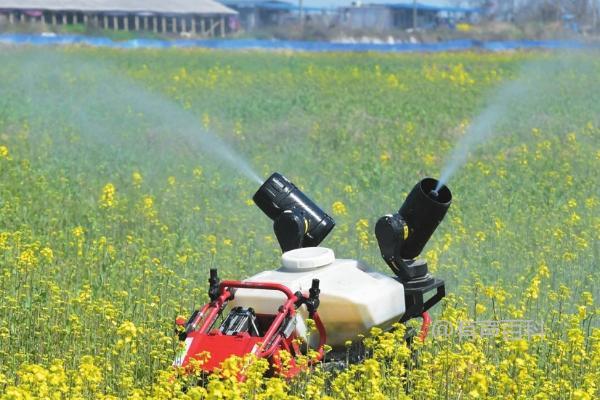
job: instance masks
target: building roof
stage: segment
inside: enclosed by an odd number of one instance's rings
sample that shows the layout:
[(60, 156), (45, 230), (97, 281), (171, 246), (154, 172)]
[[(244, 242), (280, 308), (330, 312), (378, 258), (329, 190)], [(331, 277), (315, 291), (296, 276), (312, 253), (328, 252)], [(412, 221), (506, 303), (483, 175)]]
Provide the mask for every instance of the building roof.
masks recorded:
[(404, 3), (378, 2), (376, 3), (369, 3), (344, 7), (344, 9), (358, 9), (381, 8), (387, 8), (395, 10), (407, 10), (411, 11), (415, 8), (418, 11), (436, 13), (440, 12), (453, 13), (478, 13), (482, 10), (478, 8), (447, 6), (418, 3)]
[(62, 10), (92, 12), (112, 12), (135, 13), (178, 14), (237, 14), (237, 12), (213, 0), (0, 0), (0, 9), (40, 10), (57, 11)]
[(411, 10), (415, 8), (420, 11), (442, 12), (457, 13), (475, 13), (481, 11), (477, 8), (459, 7), (451, 6), (437, 5), (417, 3), (385, 3), (381, 5), (394, 9), (409, 9)]
[(229, 6), (234, 6), (240, 8), (254, 8), (258, 7), (263, 8), (272, 8), (291, 9), (295, 5), (288, 2), (276, 0), (221, 0), (222, 3)]
[[(300, 7), (296, 4), (278, 0), (221, 0), (222, 3), (230, 7), (237, 9), (241, 9), (245, 8), (252, 9), (256, 8), (260, 9), (276, 11), (300, 12)], [(319, 12), (328, 11), (329, 9), (321, 7), (312, 7), (302, 6), (302, 12)]]

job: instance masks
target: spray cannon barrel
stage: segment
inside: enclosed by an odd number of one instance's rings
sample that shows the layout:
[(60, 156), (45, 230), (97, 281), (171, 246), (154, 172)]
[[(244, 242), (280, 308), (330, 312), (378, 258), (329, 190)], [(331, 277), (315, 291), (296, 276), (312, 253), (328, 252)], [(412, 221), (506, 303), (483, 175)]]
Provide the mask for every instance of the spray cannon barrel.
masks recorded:
[(408, 227), (408, 236), (404, 241), (400, 254), (403, 259), (414, 259), (419, 255), (437, 227), (444, 217), (452, 201), (452, 196), (451, 192), (447, 186), (443, 185), (437, 190), (438, 180), (431, 178), (426, 178), (415, 185), (398, 212)]
[(313, 247), (318, 245), (329, 233), (335, 226), (334, 220), (321, 209), (292, 183), (282, 175), (278, 173), (273, 173), (258, 190), (253, 197), (253, 201), (266, 215), (274, 221), (274, 230), (283, 252), (302, 247)]
[(403, 282), (414, 281), (427, 276), (427, 265), (423, 260), (414, 260), (421, 252), (429, 239), (445, 215), (451, 203), (452, 196), (450, 190), (444, 185), (437, 189), (438, 181), (432, 178), (425, 178), (414, 186), (397, 214), (383, 216), (376, 223), (375, 232), (382, 256), (388, 265)]

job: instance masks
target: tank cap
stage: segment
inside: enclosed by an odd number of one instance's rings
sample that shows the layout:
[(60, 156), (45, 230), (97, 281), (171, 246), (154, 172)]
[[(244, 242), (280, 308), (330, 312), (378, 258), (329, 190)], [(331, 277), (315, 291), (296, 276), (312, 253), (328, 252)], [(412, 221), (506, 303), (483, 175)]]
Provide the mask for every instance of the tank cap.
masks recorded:
[(323, 247), (306, 247), (292, 250), (284, 253), (282, 256), (282, 264), (285, 269), (310, 269), (322, 267), (330, 264), (335, 261), (335, 256), (332, 249)]

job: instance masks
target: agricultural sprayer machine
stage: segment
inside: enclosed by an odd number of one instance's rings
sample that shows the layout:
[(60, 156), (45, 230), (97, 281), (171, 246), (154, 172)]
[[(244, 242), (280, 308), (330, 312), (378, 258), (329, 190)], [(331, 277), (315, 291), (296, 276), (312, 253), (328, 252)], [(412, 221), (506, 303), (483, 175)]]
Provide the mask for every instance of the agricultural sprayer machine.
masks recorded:
[[(419, 336), (425, 339), (431, 321), (427, 311), (445, 296), (445, 283), (429, 274), (426, 261), (417, 258), (450, 207), (452, 195), (448, 188), (432, 178), (425, 178), (414, 187), (397, 213), (383, 216), (376, 223), (375, 232), (382, 257), (394, 273), (392, 277), (377, 271), (358, 260), (336, 258), (332, 249), (318, 246), (334, 227), (336, 222), (280, 173), (274, 173), (262, 185), (253, 197), (254, 202), (273, 222), (274, 231), (283, 252), (281, 266), (277, 269), (264, 271), (242, 281), (220, 280), (216, 269), (211, 270), (208, 291), (210, 302), (194, 312), (188, 320), (178, 320), (182, 348), (173, 365), (186, 368), (202, 357), (206, 357), (200, 365), (202, 371), (213, 372), (228, 357), (251, 354), (269, 361), (272, 373), (294, 376), (302, 369), (294, 363), (294, 358), (312, 349), (316, 355), (310, 358), (313, 363), (323, 360), (326, 344), (332, 347), (332, 354), (344, 353), (345, 344), (368, 332), (375, 326), (387, 331), (397, 322), (405, 322), (414, 318), (423, 318)], [(314, 321), (317, 334), (309, 334), (308, 319)], [(282, 359), (291, 360), (284, 369)]]

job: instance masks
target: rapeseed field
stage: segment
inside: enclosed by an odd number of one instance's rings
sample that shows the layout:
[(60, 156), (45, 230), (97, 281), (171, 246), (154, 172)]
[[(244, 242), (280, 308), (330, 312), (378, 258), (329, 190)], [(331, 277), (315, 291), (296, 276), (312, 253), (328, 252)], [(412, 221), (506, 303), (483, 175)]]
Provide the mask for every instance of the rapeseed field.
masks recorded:
[[(600, 396), (599, 258), (600, 254), (600, 60), (597, 54), (536, 52), (407, 54), (347, 54), (188, 50), (116, 50), (73, 47), (49, 50), (6, 47), (0, 53), (0, 399), (222, 399), (331, 398), (354, 399), (592, 399)], [(425, 176), (439, 177), (449, 154), (472, 120), (493, 103), (495, 92), (526, 71), (536, 84), (503, 107), (493, 134), (471, 149), (467, 161), (448, 181), (455, 197), (450, 211), (422, 254), (436, 276), (446, 280), (447, 297), (433, 309), (434, 327), (427, 340), (407, 346), (401, 324), (392, 332), (375, 331), (363, 340), (368, 358), (334, 372), (319, 365), (293, 380), (264, 377), (265, 361), (253, 361), (242, 384), (236, 377), (245, 360), (230, 360), (219, 374), (203, 380), (178, 373), (170, 366), (180, 345), (173, 326), (176, 316), (186, 316), (207, 301), (208, 270), (217, 267), (224, 278), (239, 279), (280, 264), (280, 251), (269, 221), (250, 200), (259, 183), (252, 176), (266, 177), (276, 170), (287, 176), (337, 220), (337, 227), (323, 244), (342, 258), (359, 258), (387, 273), (372, 230), (378, 217), (396, 211), (413, 185)], [(529, 321), (543, 327), (543, 334), (465, 334), (464, 327), (479, 321)]]

